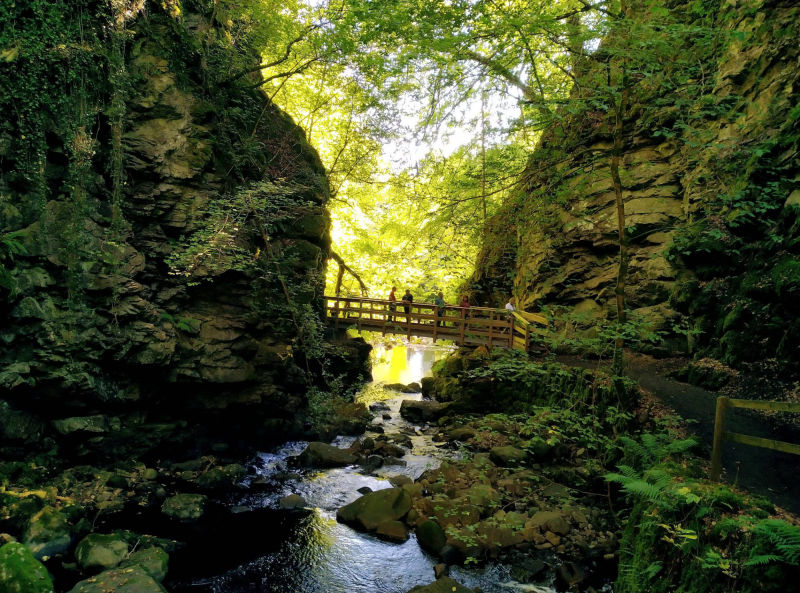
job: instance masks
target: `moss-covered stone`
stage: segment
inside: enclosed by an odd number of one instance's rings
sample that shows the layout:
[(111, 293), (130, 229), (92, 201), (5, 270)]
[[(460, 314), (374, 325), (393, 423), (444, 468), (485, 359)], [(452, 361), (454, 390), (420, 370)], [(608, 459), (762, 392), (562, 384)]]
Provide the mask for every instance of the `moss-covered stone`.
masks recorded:
[(168, 571), (169, 555), (160, 547), (154, 546), (132, 552), (128, 558), (121, 563), (120, 568), (136, 567), (140, 567), (152, 577), (155, 581), (162, 582), (166, 577)]
[(138, 566), (127, 568), (117, 568), (108, 570), (88, 579), (79, 582), (71, 589), (69, 593), (107, 593), (111, 591), (115, 593), (166, 593), (165, 589), (151, 576), (142, 568)]
[(54, 588), (52, 580), (47, 570), (24, 545), (16, 542), (10, 542), (0, 547), (0, 593), (54, 593)]
[(24, 537), (23, 542), (37, 559), (65, 553), (71, 544), (71, 531), (67, 518), (62, 512), (51, 506), (46, 506), (31, 517)]
[(199, 519), (204, 514), (208, 500), (206, 496), (199, 494), (194, 494), (182, 493), (167, 498), (162, 505), (161, 512), (168, 517), (182, 521), (191, 521)]
[(76, 547), (75, 556), (80, 567), (85, 571), (102, 570), (115, 567), (126, 558), (129, 548), (127, 541), (123, 537), (113, 534), (98, 534), (94, 533), (86, 536)]

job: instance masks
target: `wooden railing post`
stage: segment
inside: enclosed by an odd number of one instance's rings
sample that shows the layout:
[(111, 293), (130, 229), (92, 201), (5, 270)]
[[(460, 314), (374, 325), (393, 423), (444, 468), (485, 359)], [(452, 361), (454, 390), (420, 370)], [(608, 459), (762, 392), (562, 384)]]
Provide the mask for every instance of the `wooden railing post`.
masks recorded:
[(722, 466), (722, 449), (725, 432), (724, 426), (727, 409), (729, 405), (729, 398), (724, 396), (717, 397), (712, 453), (710, 477), (711, 481), (719, 481), (721, 476)]

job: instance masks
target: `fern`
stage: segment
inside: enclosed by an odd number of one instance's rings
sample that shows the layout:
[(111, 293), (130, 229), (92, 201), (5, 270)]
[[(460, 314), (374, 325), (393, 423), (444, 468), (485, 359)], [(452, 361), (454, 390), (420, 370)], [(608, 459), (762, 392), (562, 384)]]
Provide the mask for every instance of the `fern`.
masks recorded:
[(754, 554), (744, 565), (762, 565), (778, 561), (797, 566), (800, 562), (800, 528), (784, 521), (777, 519), (767, 519), (758, 523), (753, 529), (753, 533), (766, 540), (766, 544), (772, 547), (771, 553)]

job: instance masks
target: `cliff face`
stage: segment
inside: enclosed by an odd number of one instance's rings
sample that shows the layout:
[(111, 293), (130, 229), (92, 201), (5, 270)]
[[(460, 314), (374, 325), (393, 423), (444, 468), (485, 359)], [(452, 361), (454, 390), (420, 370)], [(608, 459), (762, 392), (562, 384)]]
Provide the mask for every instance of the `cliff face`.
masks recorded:
[(142, 422), (153, 411), (230, 409), (237, 406), (257, 411), (237, 414), (285, 418), (284, 428), (302, 421), (294, 412), (304, 405), (305, 363), (296, 350), (298, 336), (310, 327), (319, 336), (317, 310), (329, 245), (328, 188), (324, 168), (300, 129), (257, 89), (258, 74), (235, 78), (236, 70), (256, 65), (253, 51), (234, 42), (236, 23), (219, 18), (211, 3), (105, 3), (86, 0), (50, 10), (44, 5), (5, 7), (4, 22), (17, 22), (25, 33), (4, 31), (0, 72), (0, 102), (4, 116), (0, 129), (0, 222), (4, 271), (0, 344), (0, 397), (19, 410), (35, 411), (43, 419), (106, 414), (92, 430), (108, 430), (108, 423)]
[[(664, 55), (656, 85), (645, 79), (633, 86), (624, 124), (621, 175), (630, 253), (626, 295), (629, 307), (659, 330), (690, 334), (690, 344), (732, 363), (774, 357), (795, 362), (800, 333), (797, 318), (800, 283), (798, 217), (800, 167), (798, 138), (799, 52), (792, 40), (800, 31), (800, 9), (791, 1), (728, 1), (707, 10), (704, 21), (693, 20), (689, 6), (678, 2), (672, 9), (683, 26), (698, 28), (685, 38), (689, 45)], [(506, 206), (498, 219), (515, 221), (513, 236), (502, 236), (506, 223), (489, 233), (474, 278), (488, 300), (513, 291), (522, 306), (532, 311), (544, 305), (561, 306), (592, 319), (613, 315), (618, 258), (616, 209), (610, 172), (611, 118), (603, 112), (586, 109), (566, 115), (564, 125), (546, 131), (530, 161), (521, 195)]]

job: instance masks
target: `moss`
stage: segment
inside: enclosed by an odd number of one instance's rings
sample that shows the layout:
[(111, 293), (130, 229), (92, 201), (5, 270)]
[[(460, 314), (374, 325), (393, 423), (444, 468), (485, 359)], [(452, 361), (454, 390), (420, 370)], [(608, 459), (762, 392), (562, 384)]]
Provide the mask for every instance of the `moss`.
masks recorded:
[(25, 546), (16, 542), (10, 542), (0, 547), (0, 593), (53, 593), (54, 589), (52, 580), (46, 569), (31, 553)]

